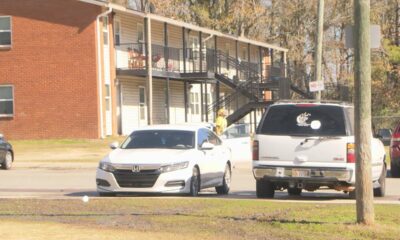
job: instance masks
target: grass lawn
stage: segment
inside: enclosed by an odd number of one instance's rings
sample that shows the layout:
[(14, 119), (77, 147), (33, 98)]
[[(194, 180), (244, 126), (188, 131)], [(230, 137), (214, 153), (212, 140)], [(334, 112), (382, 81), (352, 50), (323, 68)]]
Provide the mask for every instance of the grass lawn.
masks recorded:
[(9, 141), (13, 146), (15, 153), (15, 159), (17, 163), (53, 163), (57, 162), (61, 163), (66, 162), (89, 162), (97, 162), (103, 158), (111, 150), (108, 145), (112, 142), (117, 141), (120, 143), (124, 140), (124, 137), (115, 137), (113, 138), (99, 139), (89, 140), (85, 139), (77, 140), (64, 139), (60, 140), (31, 140)]
[(9, 240), (20, 239), (147, 239), (313, 239), (399, 239), (400, 234), (399, 219), (400, 205), (376, 205), (376, 225), (368, 227), (355, 224), (355, 204), (345, 204), (287, 203), (256, 200), (238, 200), (216, 199), (186, 198), (159, 198), (125, 197), (123, 198), (91, 199), (87, 204), (78, 199), (64, 200), (0, 200), (0, 238)]

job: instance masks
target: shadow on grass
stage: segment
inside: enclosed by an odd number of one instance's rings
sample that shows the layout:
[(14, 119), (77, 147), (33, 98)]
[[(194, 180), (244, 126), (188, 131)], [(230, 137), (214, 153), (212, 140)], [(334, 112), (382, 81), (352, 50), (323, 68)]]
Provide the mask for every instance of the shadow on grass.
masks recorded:
[[(125, 198), (134, 197), (144, 197), (155, 198), (166, 197), (164, 198), (173, 197), (196, 198), (204, 198), (227, 199), (250, 200), (257, 199), (255, 191), (236, 191), (227, 195), (219, 195), (215, 192), (205, 190), (207, 191), (200, 192), (197, 197), (192, 197), (187, 194), (180, 194), (158, 193), (142, 193), (138, 192), (132, 193), (116, 193), (115, 196), (101, 196), (95, 191), (87, 191), (66, 193), (64, 196), (75, 197), (84, 197), (82, 196), (105, 198), (121, 197)], [(331, 193), (325, 192), (321, 193), (305, 192), (300, 196), (292, 196), (288, 195), (286, 191), (276, 191), (274, 198), (268, 199), (259, 199), (262, 200), (286, 200), (291, 201), (295, 200), (304, 201), (318, 201), (325, 202), (323, 201), (344, 200), (348, 200), (349, 198), (347, 194), (341, 193)]]

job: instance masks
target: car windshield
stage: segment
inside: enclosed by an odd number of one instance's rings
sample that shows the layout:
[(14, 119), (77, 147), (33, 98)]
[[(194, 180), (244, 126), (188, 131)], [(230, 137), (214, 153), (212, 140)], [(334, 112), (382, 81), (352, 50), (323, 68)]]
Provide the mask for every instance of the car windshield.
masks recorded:
[[(308, 105), (284, 105), (272, 106), (268, 111), (267, 115), (264, 120), (262, 125), (259, 130), (260, 134), (277, 135), (304, 136), (346, 136), (346, 131), (344, 113), (343, 109), (337, 106), (321, 105)], [(313, 128), (311, 123), (319, 120), (320, 124), (317, 128)]]
[(121, 147), (123, 149), (154, 148), (177, 149), (187, 149), (194, 148), (195, 144), (195, 133), (191, 131), (171, 130), (145, 130), (141, 131), (136, 131), (131, 134), (123, 143)]
[(229, 128), (222, 134), (225, 135), (227, 139), (238, 138), (245, 137), (249, 137), (250, 135), (250, 126), (247, 124), (240, 124)]

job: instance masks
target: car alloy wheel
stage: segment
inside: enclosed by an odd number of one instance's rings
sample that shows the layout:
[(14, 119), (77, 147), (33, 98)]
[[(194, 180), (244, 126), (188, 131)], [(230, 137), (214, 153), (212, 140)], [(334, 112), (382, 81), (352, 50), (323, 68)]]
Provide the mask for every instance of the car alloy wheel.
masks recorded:
[(229, 164), (227, 164), (225, 168), (225, 170), (223, 180), (223, 185), (215, 187), (217, 194), (228, 194), (230, 189), (231, 179), (231, 170)]

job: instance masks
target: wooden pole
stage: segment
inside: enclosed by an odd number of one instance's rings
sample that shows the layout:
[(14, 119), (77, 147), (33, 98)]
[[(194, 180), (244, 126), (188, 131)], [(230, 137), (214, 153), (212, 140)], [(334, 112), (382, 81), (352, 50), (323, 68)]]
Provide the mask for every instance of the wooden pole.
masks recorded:
[[(323, 38), (324, 8), (324, 0), (319, 0), (318, 5), (318, 17), (317, 38), (317, 42), (315, 56), (315, 81), (322, 81), (322, 44)], [(321, 91), (318, 91), (316, 95), (316, 99), (319, 100), (321, 99)]]
[(356, 196), (357, 222), (372, 226), (374, 222), (373, 190), (371, 172), (371, 139), (372, 135), (371, 122), (371, 83), (370, 38), (370, 0), (354, 0), (354, 14), (355, 26), (354, 30), (355, 48), (355, 107), (355, 135), (356, 169)]

